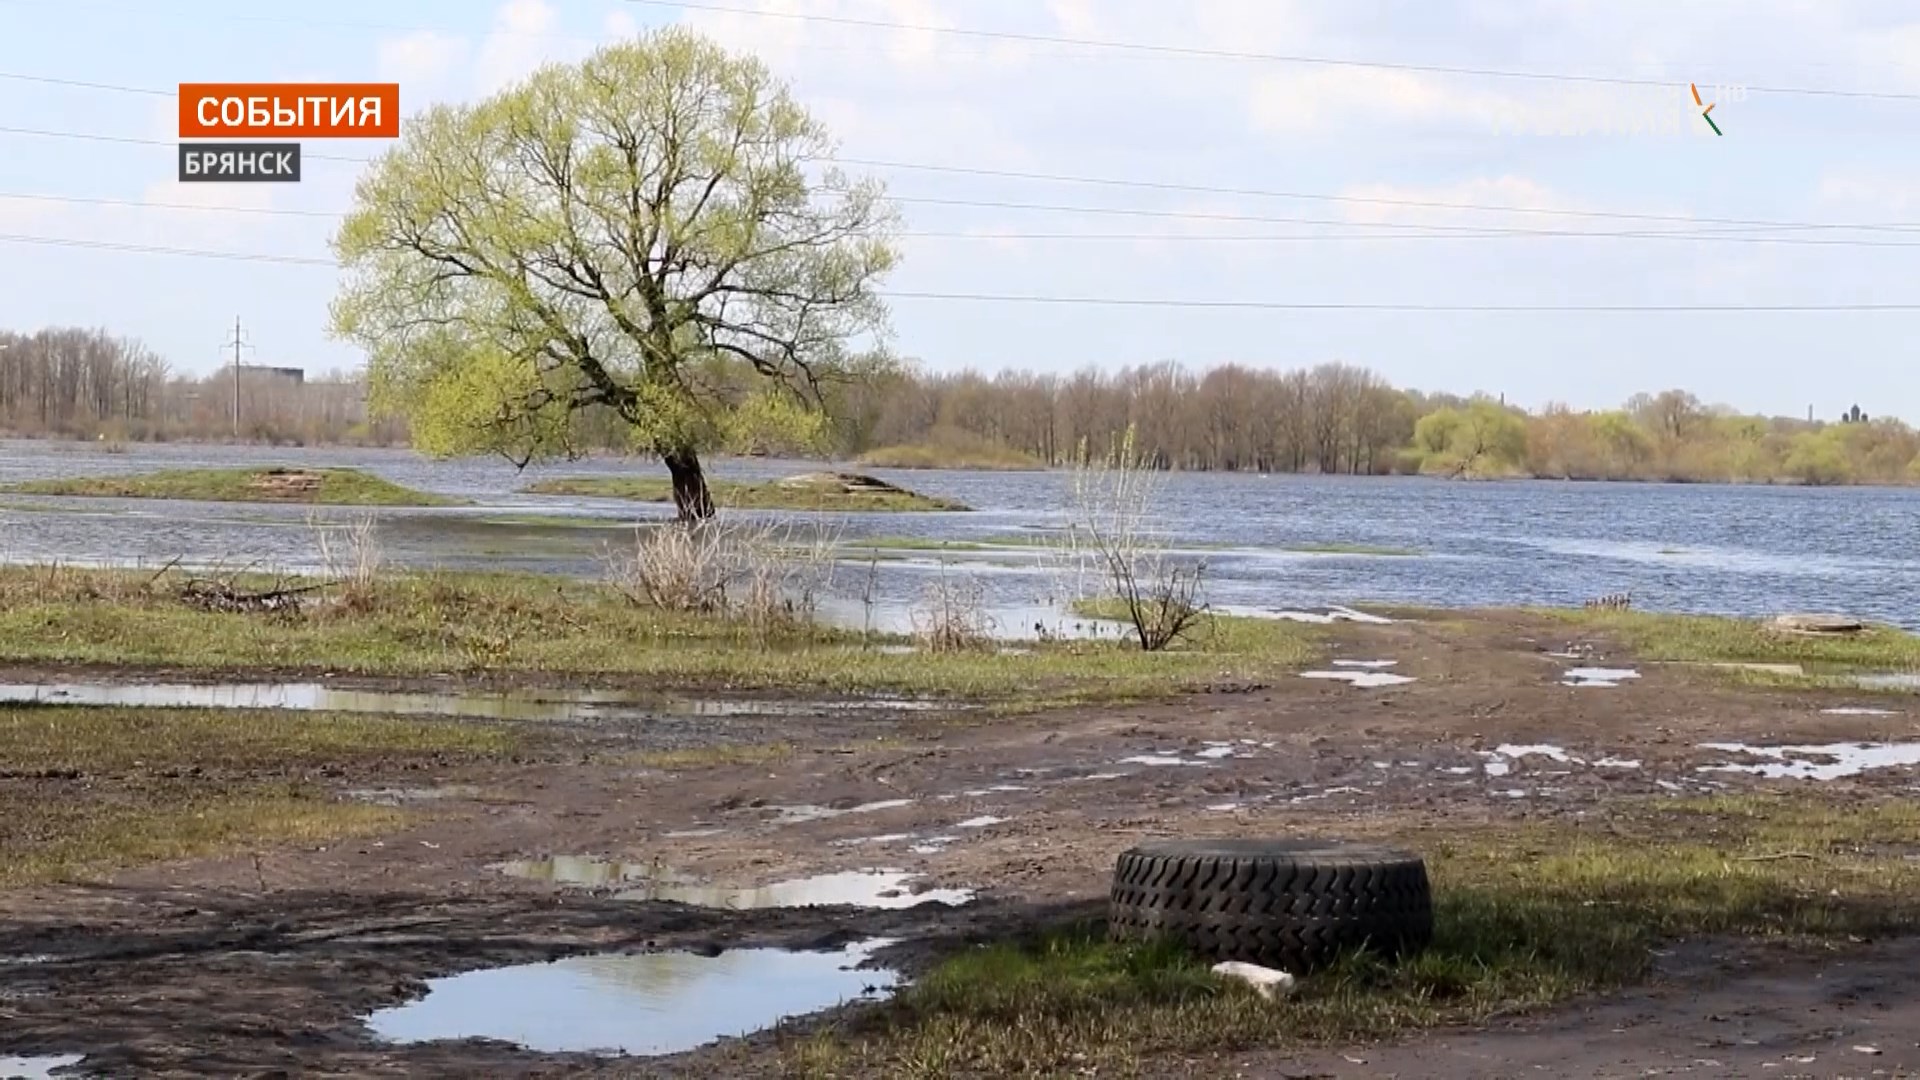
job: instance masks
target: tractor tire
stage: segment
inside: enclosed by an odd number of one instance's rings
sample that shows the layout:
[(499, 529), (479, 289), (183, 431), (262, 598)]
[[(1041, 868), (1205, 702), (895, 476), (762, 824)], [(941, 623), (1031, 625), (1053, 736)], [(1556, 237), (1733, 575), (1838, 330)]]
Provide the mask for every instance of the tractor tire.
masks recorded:
[(1365, 948), (1393, 957), (1416, 952), (1428, 946), (1432, 935), (1431, 889), (1423, 860), (1416, 855), (1379, 847), (1314, 841), (1216, 839), (1159, 841), (1137, 846), (1118, 857), (1109, 900), (1109, 937), (1119, 941), (1170, 939), (1209, 959), (1247, 961), (1297, 974), (1327, 965), (1344, 952)]

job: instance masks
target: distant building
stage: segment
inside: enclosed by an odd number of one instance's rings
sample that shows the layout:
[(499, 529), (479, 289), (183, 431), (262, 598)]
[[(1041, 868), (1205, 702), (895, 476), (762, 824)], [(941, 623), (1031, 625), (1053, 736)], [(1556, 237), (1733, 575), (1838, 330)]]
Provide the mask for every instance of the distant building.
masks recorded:
[[(304, 385), (304, 369), (295, 367), (282, 367), (248, 364), (244, 364), (239, 367), (242, 378), (250, 380), (283, 381), (296, 386)], [(222, 370), (228, 379), (232, 379), (233, 365), (229, 364)]]
[(1869, 422), (1869, 418), (1856, 403), (1846, 412), (1842, 414), (1840, 422), (1844, 424), (1857, 424)]

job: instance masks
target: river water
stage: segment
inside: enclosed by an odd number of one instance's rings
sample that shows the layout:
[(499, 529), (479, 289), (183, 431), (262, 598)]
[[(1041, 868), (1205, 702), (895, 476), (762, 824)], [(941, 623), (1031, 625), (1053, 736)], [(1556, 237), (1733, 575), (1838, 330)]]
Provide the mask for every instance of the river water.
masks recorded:
[[(1745, 615), (1797, 610), (1837, 611), (1919, 629), (1920, 552), (1915, 547), (1920, 491), (1878, 488), (1781, 488), (1693, 485), (1450, 482), (1424, 479), (1178, 474), (1159, 478), (1154, 525), (1208, 564), (1208, 600), (1231, 611), (1377, 602), (1447, 606), (1574, 605), (1597, 595), (1631, 591), (1635, 608)], [(268, 465), (360, 467), (409, 487), (472, 499), (470, 508), (376, 510), (382, 554), (392, 564), (420, 567), (513, 569), (589, 577), (601, 574), (609, 545), (631, 544), (627, 523), (666, 516), (667, 508), (612, 501), (520, 495), (515, 490), (542, 476), (658, 472), (652, 462), (599, 460), (517, 471), (497, 458), (434, 462), (404, 451), (143, 445), (112, 455), (88, 445), (0, 442), (0, 481), (186, 468)], [(304, 507), (0, 496), (0, 559), (98, 564), (268, 566), (291, 571), (314, 568), (317, 553), (309, 510)], [(991, 553), (902, 551), (837, 569), (828, 608), (846, 621), (863, 621), (870, 569), (875, 627), (899, 630), (911, 605), (939, 575), (977, 582), (1003, 626), (1015, 635), (1060, 594), (1060, 570), (1040, 553), (1011, 549)], [(974, 506), (972, 513), (830, 515), (821, 523), (847, 541), (880, 536), (963, 541), (1046, 534), (1069, 521), (1070, 479), (1065, 473), (872, 472), (899, 484)], [(715, 464), (715, 476), (750, 479), (814, 470), (820, 465), (753, 460)], [(1312, 553), (1326, 544), (1414, 550), (1416, 557)], [(529, 518), (553, 515), (594, 517), (604, 528), (559, 527)], [(367, 511), (332, 509), (316, 513), (333, 520)]]

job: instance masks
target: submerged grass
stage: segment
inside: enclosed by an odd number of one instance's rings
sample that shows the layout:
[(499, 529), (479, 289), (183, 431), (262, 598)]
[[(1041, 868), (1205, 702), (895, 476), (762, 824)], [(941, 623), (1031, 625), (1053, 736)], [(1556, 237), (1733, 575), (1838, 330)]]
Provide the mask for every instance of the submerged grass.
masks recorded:
[[(709, 480), (709, 490), (715, 505), (724, 509), (850, 512), (907, 512), (962, 511), (968, 509), (963, 504), (902, 489), (846, 489), (828, 473), (817, 479), (806, 477), (759, 483)], [(669, 479), (652, 477), (577, 477), (541, 480), (522, 490), (528, 494), (620, 499), (653, 503), (670, 503), (673, 497)]]
[(246, 677), (324, 671), (397, 676), (465, 672), (621, 675), (677, 686), (891, 693), (1007, 701), (1034, 698), (1084, 700), (1162, 695), (1263, 676), (1298, 665), (1319, 652), (1313, 629), (1257, 620), (1218, 619), (1216, 632), (1185, 648), (1146, 656), (1117, 642), (1052, 642), (1014, 656), (988, 650), (897, 654), (863, 648), (859, 635), (801, 624), (760, 627), (719, 617), (677, 613), (636, 605), (610, 587), (531, 575), (430, 573), (397, 574), (355, 591), (352, 603), (325, 603), (299, 615), (277, 616), (209, 612), (180, 602), (171, 582), (132, 572), (35, 567), (0, 567), (0, 662), (54, 662), (243, 672)]
[(1387, 557), (1417, 557), (1423, 553), (1415, 549), (1354, 543), (1332, 542), (1289, 546), (1285, 550), (1296, 553), (1340, 555), (1357, 555)]
[(5, 493), (50, 496), (165, 499), (170, 500), (360, 506), (408, 506), (415, 507), (460, 505), (460, 501), (409, 489), (355, 468), (233, 468), (229, 469), (183, 469), (122, 476), (65, 478), (23, 482), (5, 487)]
[(1095, 923), (1076, 923), (954, 955), (889, 1002), (783, 1048), (789, 1071), (803, 1075), (1128, 1075), (1159, 1059), (1326, 1041), (1378, 1039), (1443, 1024), (1475, 1023), (1627, 984), (1647, 976), (1657, 946), (1694, 936), (1732, 935), (1791, 944), (1839, 941), (1920, 930), (1920, 912), (1908, 899), (1920, 884), (1920, 868), (1893, 849), (1920, 844), (1920, 808), (1895, 800), (1866, 806), (1808, 798), (1741, 797), (1629, 806), (1602, 827), (1553, 825), (1393, 830), (1392, 841), (1426, 854), (1436, 890), (1436, 934), (1429, 951), (1395, 963), (1360, 954), (1303, 979), (1298, 997), (1277, 1005), (1212, 977), (1204, 964), (1166, 946), (1108, 944)]

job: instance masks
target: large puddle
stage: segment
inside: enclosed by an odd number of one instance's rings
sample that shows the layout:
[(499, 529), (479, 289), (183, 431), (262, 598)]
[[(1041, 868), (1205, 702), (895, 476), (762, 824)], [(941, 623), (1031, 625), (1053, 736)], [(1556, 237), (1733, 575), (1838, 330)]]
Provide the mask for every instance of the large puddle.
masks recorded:
[[(957, 907), (972, 902), (976, 894), (969, 888), (914, 888), (918, 875), (897, 870), (863, 870), (824, 874), (753, 887), (737, 887), (703, 884), (656, 864), (620, 862), (582, 855), (502, 863), (497, 869), (510, 876), (574, 887), (597, 888), (628, 886), (613, 894), (620, 900), (669, 902), (731, 910), (825, 906), (848, 906), (871, 909), (903, 909), (933, 902)], [(979, 828), (994, 823), (978, 819), (961, 827)], [(913, 838), (902, 834), (869, 840), (905, 840)]]
[(70, 1069), (83, 1061), (83, 1055), (71, 1054), (54, 1056), (0, 1056), (0, 1080), (51, 1080), (55, 1075), (55, 1070)]
[(1871, 770), (1920, 766), (1920, 743), (1838, 743), (1834, 744), (1766, 747), (1737, 743), (1705, 743), (1701, 748), (1762, 759), (1755, 763), (1709, 765), (1698, 768), (1701, 773), (1746, 773), (1769, 778), (1802, 779), (1828, 781), (1856, 776)]
[(506, 1041), (536, 1052), (659, 1055), (684, 1052), (728, 1036), (741, 1036), (773, 1026), (780, 1021), (888, 992), (900, 982), (897, 973), (883, 969), (857, 970), (886, 940), (854, 944), (836, 952), (796, 952), (772, 949), (743, 949), (706, 957), (687, 952), (595, 955), (471, 972), (429, 981), (426, 996), (412, 1003), (375, 1012), (365, 1022), (377, 1037), (397, 1044), (482, 1038)]
[(0, 684), (0, 704), (240, 709), (337, 712), (400, 715), (430, 715), (504, 720), (557, 722), (666, 716), (710, 718), (828, 714), (851, 709), (886, 711), (928, 711), (955, 707), (945, 703), (920, 700), (870, 698), (818, 701), (695, 698), (613, 691), (538, 689), (496, 693), (422, 693), (348, 689), (317, 683), (100, 683)]

